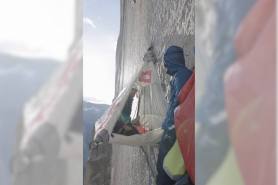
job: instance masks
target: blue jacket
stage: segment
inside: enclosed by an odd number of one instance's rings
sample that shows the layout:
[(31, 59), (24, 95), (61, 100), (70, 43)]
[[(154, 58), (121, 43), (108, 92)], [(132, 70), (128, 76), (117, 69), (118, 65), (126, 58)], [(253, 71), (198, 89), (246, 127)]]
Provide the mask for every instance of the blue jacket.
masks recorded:
[(170, 94), (170, 99), (165, 119), (162, 125), (162, 128), (167, 130), (171, 129), (174, 124), (174, 112), (175, 108), (179, 105), (178, 99), (178, 95), (181, 89), (186, 82), (190, 77), (192, 75), (192, 71), (187, 68), (186, 69), (184, 56), (183, 51), (183, 49), (177, 46), (172, 46), (167, 49), (167, 50), (164, 56), (164, 65), (166, 69), (168, 74), (173, 77), (171, 81), (170, 82), (171, 89)]

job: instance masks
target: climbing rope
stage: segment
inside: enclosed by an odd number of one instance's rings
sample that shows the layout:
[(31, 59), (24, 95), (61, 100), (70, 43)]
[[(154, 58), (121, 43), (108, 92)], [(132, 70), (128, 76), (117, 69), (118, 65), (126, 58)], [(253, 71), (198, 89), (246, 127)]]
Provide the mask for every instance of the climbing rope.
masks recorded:
[(140, 148), (144, 154), (148, 168), (150, 169), (148, 170), (152, 173), (150, 173), (153, 179), (155, 179), (155, 175), (156, 176), (154, 171), (152, 167), (151, 168), (151, 163), (148, 156), (147, 152), (144, 150), (143, 146), (140, 146)]

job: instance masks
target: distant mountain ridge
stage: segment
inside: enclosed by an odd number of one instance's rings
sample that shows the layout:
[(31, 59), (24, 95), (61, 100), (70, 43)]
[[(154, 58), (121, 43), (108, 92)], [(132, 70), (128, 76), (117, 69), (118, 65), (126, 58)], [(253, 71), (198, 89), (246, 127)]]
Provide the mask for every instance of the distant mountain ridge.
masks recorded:
[(94, 132), (94, 126), (95, 122), (99, 119), (108, 107), (108, 105), (104, 104), (97, 104), (85, 101), (83, 101), (83, 121), (84, 125), (83, 130), (83, 155), (84, 157), (83, 162), (84, 162), (88, 159), (89, 153), (89, 145), (92, 140)]
[(96, 122), (103, 114), (107, 109), (109, 105), (103, 104), (99, 104), (83, 101), (83, 120), (84, 124), (83, 139), (83, 167), (85, 176), (84, 180), (85, 184), (108, 185), (110, 184), (111, 168), (111, 162), (110, 164), (112, 153), (112, 148), (110, 144), (102, 144), (97, 146), (93, 144), (91, 147), (93, 148), (89, 148), (90, 145), (94, 136), (94, 126)]
[(0, 108), (0, 122), (10, 123), (15, 121), (16, 115), (21, 114), (24, 103), (33, 95), (37, 92), (44, 83), (48, 80), (51, 75), (60, 64), (57, 61), (48, 59), (30, 59), (11, 56), (4, 54), (0, 54), (0, 101), (2, 102)]
[(83, 97), (83, 100), (86, 102), (96, 104), (101, 104), (108, 105), (111, 104), (104, 101), (100, 100), (99, 100), (95, 98), (91, 97)]
[(4, 166), (3, 173), (0, 173), (0, 183), (10, 184), (10, 163), (12, 148), (16, 138), (15, 133), (17, 124), (20, 123), (21, 118), (24, 105), (32, 96), (37, 93), (41, 86), (48, 80), (51, 75), (61, 64), (57, 61), (50, 59), (29, 58), (25, 58), (13, 56), (6, 54), (0, 53), (0, 122), (0, 150), (2, 151), (0, 156), (0, 160)]

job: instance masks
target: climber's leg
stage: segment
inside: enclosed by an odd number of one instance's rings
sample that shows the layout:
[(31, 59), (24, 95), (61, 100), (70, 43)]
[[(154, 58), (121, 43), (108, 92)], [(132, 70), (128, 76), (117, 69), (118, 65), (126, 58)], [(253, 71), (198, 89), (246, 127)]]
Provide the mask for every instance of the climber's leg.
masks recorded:
[(157, 170), (158, 174), (156, 180), (156, 184), (159, 185), (174, 185), (175, 183), (175, 181), (170, 178), (164, 170), (163, 167), (163, 161), (166, 155), (171, 148), (174, 144), (176, 139), (175, 130), (176, 129), (171, 129), (173, 130), (165, 130), (160, 143), (159, 151), (157, 163)]

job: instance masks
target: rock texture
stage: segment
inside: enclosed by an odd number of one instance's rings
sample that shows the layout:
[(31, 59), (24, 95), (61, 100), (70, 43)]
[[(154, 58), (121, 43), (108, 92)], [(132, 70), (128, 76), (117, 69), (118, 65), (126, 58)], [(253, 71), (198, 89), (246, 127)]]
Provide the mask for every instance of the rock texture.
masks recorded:
[[(121, 0), (121, 20), (120, 33), (117, 46), (116, 67), (116, 87), (115, 91), (117, 95), (122, 88), (126, 85), (142, 61), (143, 56), (148, 47), (152, 45), (158, 60), (158, 70), (165, 89), (165, 95), (167, 95), (167, 86), (169, 78), (165, 73), (164, 69), (161, 63), (165, 49), (171, 45), (177, 45), (184, 48), (186, 62), (186, 66), (190, 68), (194, 67), (194, 21), (195, 17), (194, 12), (194, 0), (136, 0)], [(158, 151), (158, 146), (152, 147), (133, 147), (118, 145), (112, 145), (112, 164), (111, 185), (150, 185), (155, 184), (156, 169), (155, 165)]]

